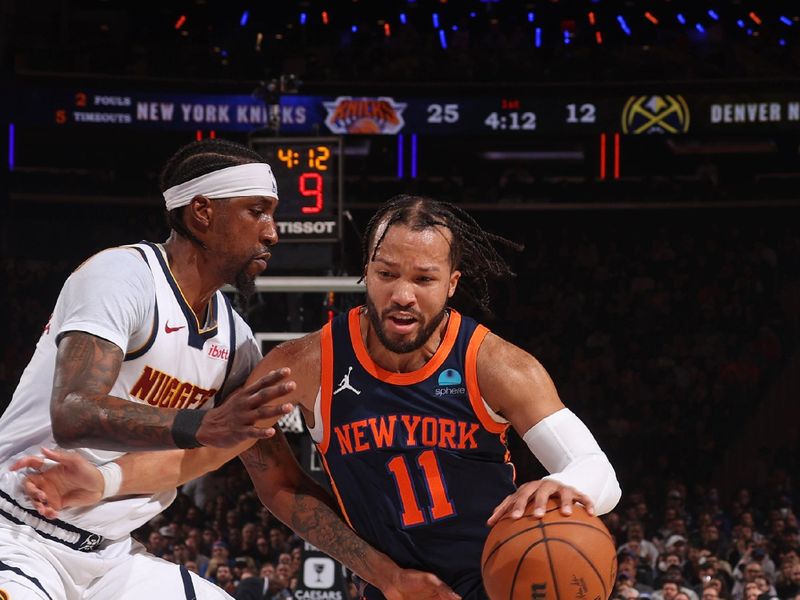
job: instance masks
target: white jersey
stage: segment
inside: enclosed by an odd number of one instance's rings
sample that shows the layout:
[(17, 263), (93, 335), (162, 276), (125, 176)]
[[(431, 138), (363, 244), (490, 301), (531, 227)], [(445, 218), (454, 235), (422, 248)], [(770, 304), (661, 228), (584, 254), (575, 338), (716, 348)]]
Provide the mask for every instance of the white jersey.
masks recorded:
[[(21, 456), (38, 453), (41, 446), (57, 448), (51, 431), (50, 406), (58, 340), (69, 331), (85, 332), (110, 341), (126, 352), (120, 372), (110, 394), (130, 401), (162, 407), (207, 410), (244, 381), (261, 356), (252, 332), (219, 291), (212, 297), (205, 322), (202, 326), (183, 296), (171, 272), (162, 247), (146, 242), (132, 246), (110, 249), (96, 255), (79, 267), (64, 284), (52, 315), (6, 411), (0, 421), (0, 518), (30, 526), (61, 539), (70, 528), (76, 528), (76, 536), (69, 536), (75, 548), (96, 543), (100, 537), (112, 540), (122, 538), (166, 508), (175, 497), (175, 490), (150, 496), (132, 496), (110, 499), (88, 508), (63, 510), (55, 525), (37, 517), (20, 488), (24, 474), (8, 472), (8, 466)], [(78, 451), (95, 464), (103, 464), (121, 456), (120, 452), (83, 449)]]

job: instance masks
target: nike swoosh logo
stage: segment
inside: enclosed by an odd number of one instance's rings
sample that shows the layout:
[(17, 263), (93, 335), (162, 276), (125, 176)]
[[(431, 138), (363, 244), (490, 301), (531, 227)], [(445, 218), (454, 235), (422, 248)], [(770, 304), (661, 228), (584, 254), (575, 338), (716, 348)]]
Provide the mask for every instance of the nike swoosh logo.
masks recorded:
[(169, 334), (184, 328), (185, 326), (186, 325), (175, 327), (170, 327), (166, 321), (165, 326), (165, 333)]

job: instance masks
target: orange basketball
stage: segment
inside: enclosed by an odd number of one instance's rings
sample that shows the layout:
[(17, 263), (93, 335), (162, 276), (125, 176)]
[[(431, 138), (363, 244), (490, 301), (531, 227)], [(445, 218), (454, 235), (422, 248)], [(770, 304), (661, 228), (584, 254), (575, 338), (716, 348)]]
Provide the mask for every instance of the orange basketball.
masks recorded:
[(540, 519), (532, 517), (532, 504), (528, 505), (524, 516), (518, 519), (504, 518), (492, 528), (485, 543), (481, 563), (484, 584), (490, 600), (608, 600), (612, 592), (617, 572), (616, 552), (612, 537), (600, 519), (589, 515), (581, 505), (573, 505), (573, 515), (566, 517), (561, 514), (557, 502), (550, 498), (545, 516)]

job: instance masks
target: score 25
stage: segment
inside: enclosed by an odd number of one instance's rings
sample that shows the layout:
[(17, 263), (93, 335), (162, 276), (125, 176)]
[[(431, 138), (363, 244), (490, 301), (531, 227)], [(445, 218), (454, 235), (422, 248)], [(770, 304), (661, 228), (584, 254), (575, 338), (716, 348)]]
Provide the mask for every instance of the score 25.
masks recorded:
[(459, 105), (455, 103), (450, 104), (430, 104), (427, 108), (427, 122), (432, 124), (451, 123), (455, 123), (459, 121)]

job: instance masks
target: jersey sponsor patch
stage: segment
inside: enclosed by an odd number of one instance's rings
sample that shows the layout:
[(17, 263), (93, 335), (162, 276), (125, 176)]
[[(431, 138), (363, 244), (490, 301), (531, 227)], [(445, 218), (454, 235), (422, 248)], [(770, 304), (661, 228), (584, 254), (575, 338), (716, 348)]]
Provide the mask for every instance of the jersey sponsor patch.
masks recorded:
[(207, 353), (209, 357), (220, 360), (227, 361), (229, 357), (229, 348), (220, 344), (212, 343), (209, 348)]
[(440, 387), (435, 388), (434, 392), (437, 397), (452, 395), (462, 395), (466, 394), (466, 389), (462, 384), (463, 379), (460, 373), (456, 369), (448, 368), (441, 372), (437, 380), (437, 383)]
[(457, 370), (453, 369), (445, 369), (439, 376), (437, 381), (439, 386), (447, 386), (458, 385), (462, 383), (462, 379), (461, 375)]

